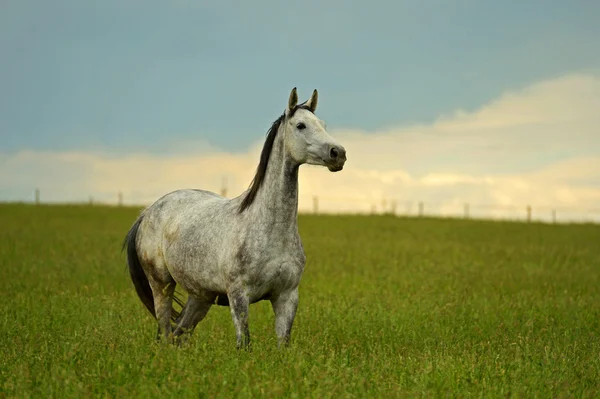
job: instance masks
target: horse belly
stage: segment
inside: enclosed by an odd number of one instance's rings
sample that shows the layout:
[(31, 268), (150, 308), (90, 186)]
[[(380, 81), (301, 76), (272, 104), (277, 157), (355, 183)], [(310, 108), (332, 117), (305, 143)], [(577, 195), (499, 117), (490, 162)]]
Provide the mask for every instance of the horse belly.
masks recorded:
[(218, 268), (218, 259), (208, 256), (179, 256), (170, 251), (172, 253), (167, 254), (166, 261), (170, 272), (174, 280), (187, 292), (198, 297), (203, 297), (225, 292), (226, 288), (225, 280), (223, 276), (223, 272)]

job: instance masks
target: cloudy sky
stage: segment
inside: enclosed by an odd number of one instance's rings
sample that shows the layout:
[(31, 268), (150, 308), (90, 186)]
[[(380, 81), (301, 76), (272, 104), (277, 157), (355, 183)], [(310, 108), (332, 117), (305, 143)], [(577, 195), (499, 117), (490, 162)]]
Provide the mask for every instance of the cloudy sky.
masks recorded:
[(300, 175), (300, 208), (308, 211), (317, 195), (321, 211), (378, 211), (395, 201), (398, 212), (416, 212), (418, 200), (425, 202), (425, 212), (460, 214), (467, 202), (473, 215), (523, 217), (528, 203), (533, 207), (533, 217), (548, 218), (554, 208), (559, 218), (600, 219), (600, 23), (600, 2), (455, 0), (345, 2), (340, 0), (289, 2), (263, 0), (218, 2), (178, 0), (167, 2), (132, 0), (78, 1), (3, 0), (0, 7), (0, 201), (32, 200), (35, 186), (40, 188), (43, 201), (85, 201), (91, 196), (100, 201), (115, 202), (120, 190), (126, 203), (149, 204), (164, 193), (179, 188), (193, 187), (219, 191), (226, 176), (229, 197), (239, 195), (251, 180), (266, 130), (284, 109), (291, 88), (297, 86), (303, 102), (315, 87), (320, 93), (317, 115), (328, 123), (328, 130), (348, 149), (348, 164), (342, 172), (331, 173), (321, 167), (302, 167)]

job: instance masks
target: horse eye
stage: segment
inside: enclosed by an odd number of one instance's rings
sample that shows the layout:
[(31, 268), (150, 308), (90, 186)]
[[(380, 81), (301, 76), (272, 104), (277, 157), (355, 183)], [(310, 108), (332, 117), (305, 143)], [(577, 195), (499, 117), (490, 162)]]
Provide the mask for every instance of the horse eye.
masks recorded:
[(306, 128), (306, 125), (304, 123), (300, 122), (301, 123), (298, 123), (296, 127), (300, 130), (302, 130)]

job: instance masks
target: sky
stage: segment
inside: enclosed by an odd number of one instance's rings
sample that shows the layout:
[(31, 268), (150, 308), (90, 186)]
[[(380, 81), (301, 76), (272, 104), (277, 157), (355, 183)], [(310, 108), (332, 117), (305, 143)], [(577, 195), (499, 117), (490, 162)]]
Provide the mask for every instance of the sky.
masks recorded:
[(424, 201), (426, 213), (454, 214), (463, 212), (465, 202), (470, 204), (470, 212), (500, 217), (524, 217), (526, 205), (532, 205), (534, 217), (548, 218), (555, 209), (559, 218), (600, 219), (600, 25), (600, 3), (592, 1), (514, 1), (458, 0), (345, 2), (341, 0), (290, 2), (256, 0), (221, 2), (110, 0), (100, 2), (4, 0), (0, 9), (0, 201), (32, 201), (34, 188), (39, 186), (43, 201), (115, 201), (120, 190), (126, 203), (149, 204), (169, 190), (193, 187), (219, 191), (225, 178), (229, 197), (239, 195), (250, 183), (267, 129), (284, 109), (291, 89), (296, 86), (303, 102), (315, 88), (319, 90), (319, 116), (348, 151), (348, 162), (343, 172), (331, 173), (324, 168), (302, 167), (300, 175), (300, 209), (310, 210), (317, 195), (321, 211), (383, 211), (395, 201), (398, 212), (415, 212), (418, 201)]

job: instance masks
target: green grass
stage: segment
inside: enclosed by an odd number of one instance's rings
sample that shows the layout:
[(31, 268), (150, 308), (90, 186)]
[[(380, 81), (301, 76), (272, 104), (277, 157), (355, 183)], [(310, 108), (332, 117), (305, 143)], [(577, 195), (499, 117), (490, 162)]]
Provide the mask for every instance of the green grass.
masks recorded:
[(292, 346), (286, 350), (277, 350), (270, 303), (252, 304), (249, 317), (254, 350), (249, 353), (235, 350), (235, 335), (228, 308), (214, 307), (197, 329), (189, 345), (179, 349), (155, 343), (156, 324), (135, 295), (120, 248), (123, 237), (140, 210), (102, 207), (0, 205), (0, 397), (39, 398), (92, 397), (313, 397), (317, 398), (366, 397), (599, 397), (600, 388), (600, 226), (526, 224), (459, 220), (405, 219), (386, 216), (300, 216), (299, 224), (308, 259), (300, 290), (300, 304), (294, 328)]

